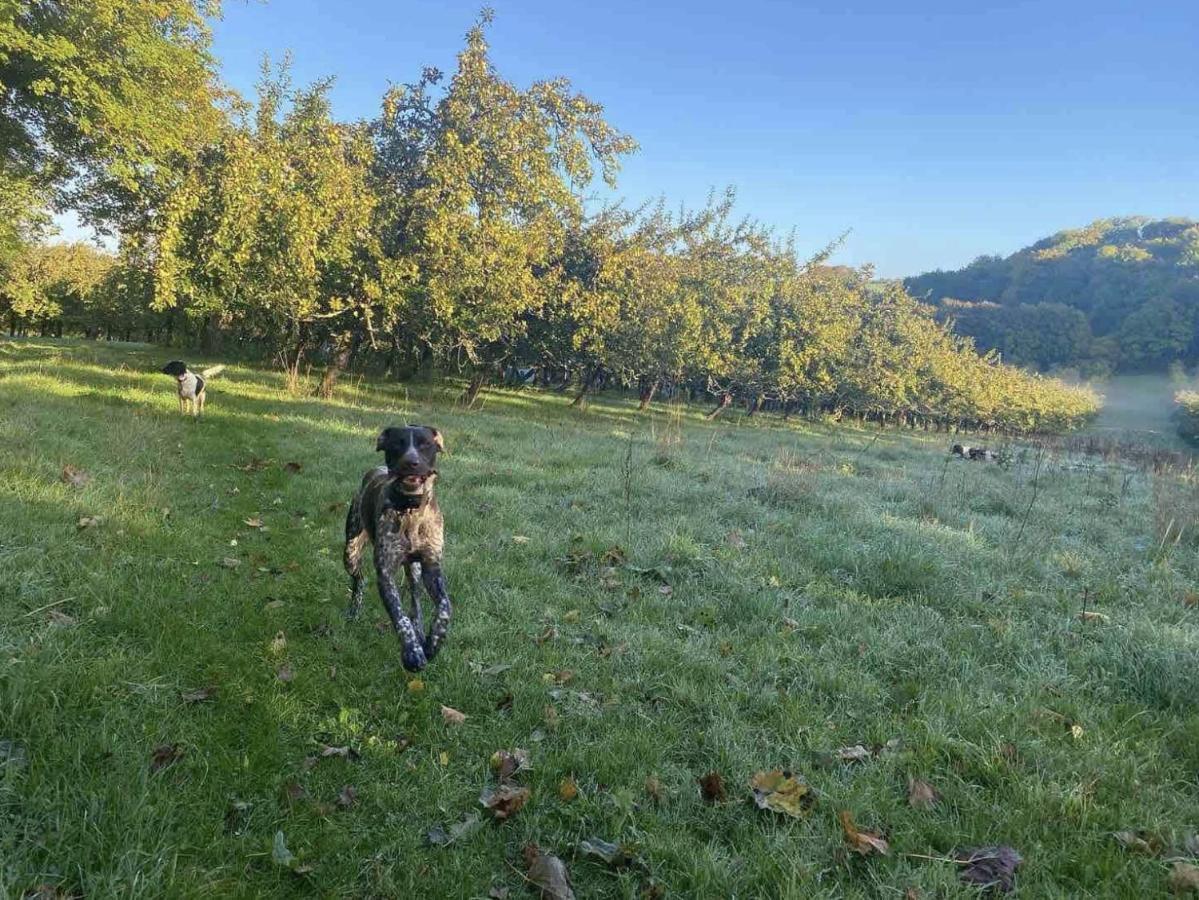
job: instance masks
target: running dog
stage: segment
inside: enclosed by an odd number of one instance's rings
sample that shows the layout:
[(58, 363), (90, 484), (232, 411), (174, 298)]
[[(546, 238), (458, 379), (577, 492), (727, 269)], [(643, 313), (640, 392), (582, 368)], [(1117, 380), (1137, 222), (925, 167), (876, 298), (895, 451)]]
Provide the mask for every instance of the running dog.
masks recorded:
[[(374, 564), (381, 598), (402, 645), (402, 662), (405, 670), (420, 671), (434, 658), (447, 635), (452, 609), (441, 567), (444, 545), (443, 518), (434, 495), (437, 453), (445, 449), (443, 437), (435, 427), (406, 425), (386, 427), (377, 438), (376, 450), (385, 453), (385, 464), (367, 472), (350, 505), (346, 520), (344, 565), (351, 579), (351, 598), (346, 618), (355, 619), (362, 608), (366, 579), (363, 569), (366, 542), (374, 543)], [(414, 568), (436, 608), (434, 619), (426, 636)], [(395, 576), (402, 565), (411, 600), (410, 615), (405, 613)]]

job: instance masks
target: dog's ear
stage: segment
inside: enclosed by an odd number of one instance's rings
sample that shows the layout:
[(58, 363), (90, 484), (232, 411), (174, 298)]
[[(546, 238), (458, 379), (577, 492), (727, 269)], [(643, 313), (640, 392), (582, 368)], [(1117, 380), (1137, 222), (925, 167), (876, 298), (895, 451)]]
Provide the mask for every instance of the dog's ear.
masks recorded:
[(435, 444), (440, 452), (446, 452), (444, 439), (441, 433), (437, 428), (429, 426), (422, 426), (429, 431)]
[(382, 430), (377, 437), (376, 447), (376, 451), (384, 451), (391, 435), (392, 429), (389, 427)]

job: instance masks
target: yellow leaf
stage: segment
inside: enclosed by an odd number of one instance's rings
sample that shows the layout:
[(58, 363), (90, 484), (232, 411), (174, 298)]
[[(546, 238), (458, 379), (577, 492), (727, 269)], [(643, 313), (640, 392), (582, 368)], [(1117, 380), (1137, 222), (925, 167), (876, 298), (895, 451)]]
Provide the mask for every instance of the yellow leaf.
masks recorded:
[(759, 771), (750, 779), (750, 786), (753, 791), (755, 803), (758, 807), (794, 817), (801, 817), (809, 811), (815, 800), (814, 793), (808, 785), (791, 773), (780, 769), (766, 771)]

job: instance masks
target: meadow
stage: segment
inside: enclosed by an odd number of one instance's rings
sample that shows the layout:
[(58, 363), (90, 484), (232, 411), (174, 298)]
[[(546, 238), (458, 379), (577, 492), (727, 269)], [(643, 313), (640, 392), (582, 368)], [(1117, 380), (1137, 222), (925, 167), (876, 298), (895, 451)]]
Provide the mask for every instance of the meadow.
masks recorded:
[[(533, 897), (523, 850), (532, 843), (563, 861), (579, 897), (977, 897), (954, 850), (998, 844), (1019, 852), (1018, 891), (1028, 897), (1161, 896), (1199, 853), (1199, 494), (1190, 478), (993, 438), (1007, 456), (1000, 465), (950, 459), (951, 435), (734, 414), (706, 423), (702, 409), (662, 404), (639, 414), (635, 397), (597, 396), (581, 411), (558, 393), (491, 389), (475, 411), (454, 405), (460, 383), (345, 380), (328, 402), (289, 392), (282, 374), (232, 363), (213, 381), (204, 418), (179, 416), (170, 380), (156, 372), (171, 352), (144, 345), (30, 339), (0, 342), (0, 895), (52, 897)], [(348, 585), (340, 563), (343, 515), (383, 425), (407, 421), (439, 426), (448, 443), (438, 490), (448, 525), (447, 575), (456, 610), (446, 650), (419, 676), (405, 673), (372, 581), (362, 620), (343, 620)], [(750, 778), (775, 768), (795, 773), (810, 790), (796, 816), (755, 806)], [(499, 783), (493, 753), (529, 751), (512, 784), (530, 791), (525, 805), (500, 821), (479, 800)], [(838, 819), (845, 810), (868, 839), (853, 839)]]

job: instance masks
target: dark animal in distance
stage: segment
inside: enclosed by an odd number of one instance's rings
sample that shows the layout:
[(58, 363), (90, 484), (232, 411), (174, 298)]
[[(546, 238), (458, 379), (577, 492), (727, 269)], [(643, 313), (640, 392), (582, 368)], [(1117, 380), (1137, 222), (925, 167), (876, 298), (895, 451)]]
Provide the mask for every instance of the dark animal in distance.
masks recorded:
[(206, 398), (206, 384), (208, 379), (214, 376), (224, 369), (223, 364), (203, 370), (200, 374), (191, 371), (183, 361), (173, 360), (162, 367), (161, 372), (173, 376), (176, 380), (180, 412), (186, 412), (190, 410), (193, 416), (198, 416), (203, 410)]
[[(444, 523), (434, 492), (437, 453), (444, 450), (444, 439), (435, 427), (406, 425), (388, 427), (378, 436), (376, 450), (385, 453), (385, 464), (367, 472), (350, 505), (346, 521), (344, 565), (351, 578), (351, 597), (347, 618), (357, 618), (362, 606), (366, 580), (363, 569), (365, 547), (368, 541), (374, 545), (374, 563), (380, 596), (402, 645), (402, 663), (408, 671), (420, 671), (434, 658), (447, 635), (452, 609), (441, 567), (444, 547)], [(416, 584), (417, 574), (437, 609), (427, 635), (424, 630), (421, 605)], [(405, 613), (396, 578), (398, 568), (403, 567), (406, 583), (411, 598), (410, 615)]]

